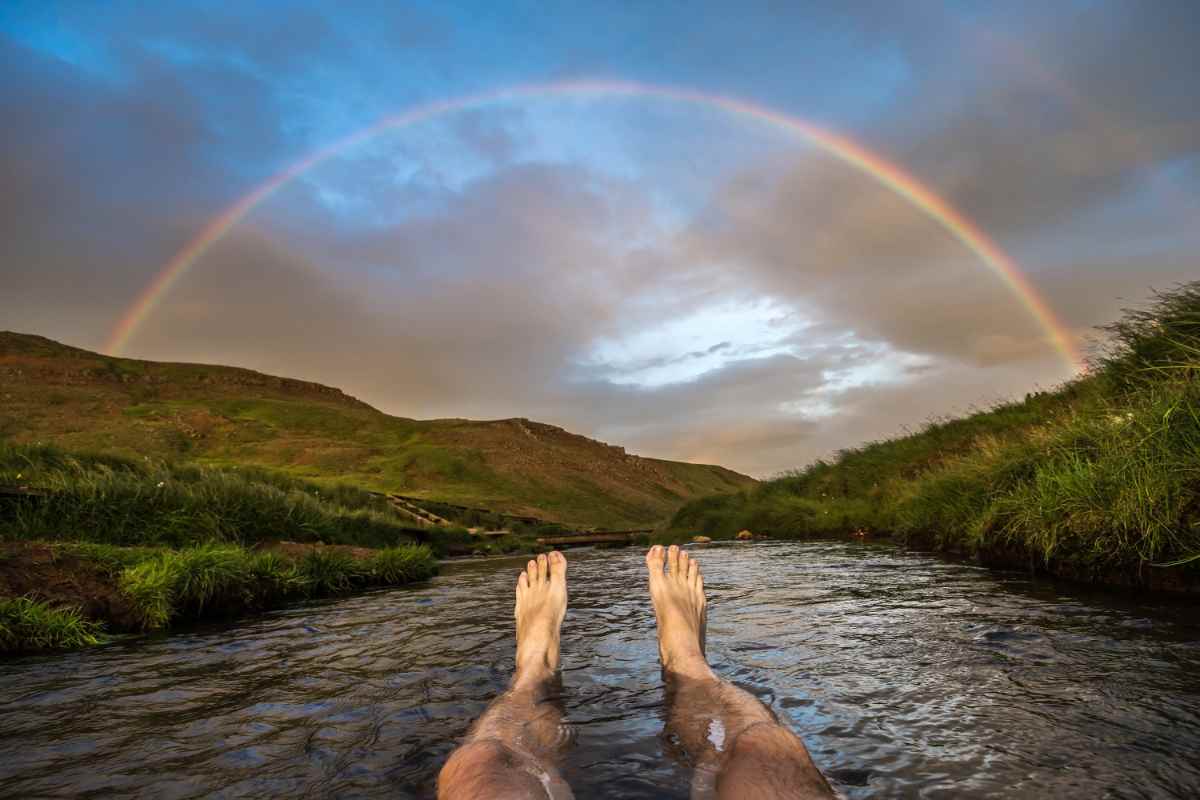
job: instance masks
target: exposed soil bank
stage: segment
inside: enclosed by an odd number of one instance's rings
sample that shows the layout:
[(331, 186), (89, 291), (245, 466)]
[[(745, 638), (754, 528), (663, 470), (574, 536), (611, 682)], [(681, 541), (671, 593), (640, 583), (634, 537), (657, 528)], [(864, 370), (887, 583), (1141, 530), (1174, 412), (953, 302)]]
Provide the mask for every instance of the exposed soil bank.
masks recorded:
[(120, 591), (117, 584), (117, 576), (100, 564), (72, 553), (69, 547), (35, 542), (0, 543), (0, 597), (28, 597), (58, 608), (77, 608), (85, 619), (104, 623), (110, 632), (126, 632), (139, 629), (138, 620), (132, 600)]

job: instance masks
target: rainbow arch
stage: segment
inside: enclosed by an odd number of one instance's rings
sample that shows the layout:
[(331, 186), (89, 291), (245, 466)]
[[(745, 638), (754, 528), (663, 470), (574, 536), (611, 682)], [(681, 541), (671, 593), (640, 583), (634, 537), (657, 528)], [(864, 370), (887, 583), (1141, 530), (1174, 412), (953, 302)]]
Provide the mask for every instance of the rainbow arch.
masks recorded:
[(635, 97), (661, 99), (704, 106), (764, 123), (803, 139), (893, 191), (952, 235), (1003, 281), (1033, 317), (1073, 372), (1082, 368), (1082, 358), (1070, 332), (1016, 264), (981, 228), (905, 170), (852, 140), (796, 117), (739, 99), (682, 88), (624, 81), (566, 81), (512, 87), (423, 104), (383, 119), (320, 148), (265, 181), (213, 218), (206, 226), (165, 264), (130, 304), (111, 331), (104, 348), (108, 354), (118, 355), (161, 301), (206, 252), (261, 203), (291, 181), (343, 151), (385, 132), (470, 108), (516, 100), (558, 96), (571, 97)]

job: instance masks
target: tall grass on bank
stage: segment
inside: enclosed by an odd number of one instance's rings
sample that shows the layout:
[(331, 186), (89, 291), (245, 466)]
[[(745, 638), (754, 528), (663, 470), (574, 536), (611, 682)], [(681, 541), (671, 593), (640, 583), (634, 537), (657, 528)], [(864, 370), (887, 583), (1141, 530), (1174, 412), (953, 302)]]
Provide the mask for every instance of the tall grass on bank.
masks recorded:
[(375, 586), (394, 586), (425, 579), (437, 572), (433, 552), (425, 545), (407, 545), (379, 550), (366, 559), (357, 559), (342, 552), (315, 548), (297, 561), (269, 551), (254, 551), (233, 545), (208, 544), (181, 550), (164, 550), (124, 570), (118, 582), (123, 593), (131, 599), (144, 630), (159, 630), (171, 623), (272, 608), (295, 600), (337, 595)]
[(783, 536), (821, 536), (865, 529), (964, 553), (1005, 552), (1046, 564), (1072, 565), (1072, 574), (1134, 573), (1154, 565), (1200, 562), (1200, 282), (1159, 295), (1149, 308), (1134, 310), (1106, 329), (1109, 341), (1094, 359), (1088, 376), (1050, 393), (1041, 393), (961, 419), (937, 422), (912, 435), (841, 452), (832, 463), (822, 462), (736, 495), (707, 497), (684, 506), (674, 517), (670, 529), (727, 538), (743, 528)]
[[(372, 587), (396, 586), (427, 579), (438, 569), (432, 551), (425, 545), (408, 545), (378, 550), (366, 558), (356, 558), (335, 549), (315, 547), (295, 560), (277, 552), (248, 550), (237, 545), (209, 544), (178, 550), (162, 548), (126, 548), (94, 543), (71, 543), (55, 546), (66, 554), (100, 566), (113, 580), (129, 603), (136, 625), (145, 631), (163, 630), (173, 624), (217, 617), (232, 617), (280, 606), (293, 601), (337, 595)], [(77, 648), (100, 643), (102, 623), (83, 618), (78, 608), (63, 608), (26, 597), (0, 598), (0, 654)]]
[(42, 476), (58, 472), (111, 472), (142, 478), (185, 483), (205, 482), (214, 473), (228, 474), (246, 483), (272, 487), (286, 493), (303, 493), (329, 504), (348, 510), (387, 511), (387, 499), (378, 493), (343, 483), (326, 484), (295, 477), (284, 472), (259, 466), (234, 466), (218, 469), (185, 462), (144, 459), (140, 460), (107, 452), (66, 451), (48, 444), (13, 446), (0, 443), (0, 476), (10, 479), (22, 475), (18, 482), (39, 483)]
[(54, 649), (69, 649), (99, 644), (100, 625), (84, 619), (77, 609), (54, 608), (42, 602), (23, 597), (12, 598), (0, 598), (0, 653), (12, 653)]
[(395, 516), (379, 508), (373, 495), (346, 487), (324, 491), (318, 487), (261, 470), (214, 470), (200, 467), (136, 461), (100, 454), (69, 454), (52, 447), (0, 444), (0, 482), (32, 484), (49, 492), (35, 501), (9, 503), (0, 515), (0, 539), (82, 539), (125, 546), (148, 545), (185, 546), (215, 540), (245, 545), (267, 540), (292, 540), (379, 547), (391, 546), (414, 539), (415, 532)]

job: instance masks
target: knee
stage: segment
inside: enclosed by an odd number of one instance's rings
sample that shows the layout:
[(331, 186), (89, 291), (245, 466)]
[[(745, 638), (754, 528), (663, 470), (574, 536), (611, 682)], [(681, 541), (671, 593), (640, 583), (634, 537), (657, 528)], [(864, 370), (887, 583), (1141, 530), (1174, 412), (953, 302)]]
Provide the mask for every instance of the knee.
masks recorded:
[(760, 757), (787, 752), (803, 744), (793, 733), (782, 725), (772, 722), (757, 722), (742, 730), (734, 739), (729, 749), (731, 757)]
[(787, 728), (775, 723), (761, 722), (750, 726), (738, 734), (727, 749), (716, 781), (718, 798), (799, 798), (832, 796), (827, 783), (810, 758), (801, 740)]
[(497, 740), (485, 739), (466, 743), (452, 753), (438, 776), (438, 800), (469, 800), (489, 798), (527, 798), (545, 796), (544, 787), (526, 769), (525, 758)]

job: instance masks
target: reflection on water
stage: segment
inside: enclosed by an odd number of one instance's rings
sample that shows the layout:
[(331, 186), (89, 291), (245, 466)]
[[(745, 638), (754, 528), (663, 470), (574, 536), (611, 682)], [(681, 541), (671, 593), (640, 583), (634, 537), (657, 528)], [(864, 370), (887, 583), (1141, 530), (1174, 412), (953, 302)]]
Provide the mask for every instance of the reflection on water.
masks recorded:
[[(862, 543), (778, 543), (698, 549), (710, 595), (709, 653), (718, 672), (767, 702), (803, 735), (815, 759), (849, 797), (1200, 797), (1200, 629), (1193, 606), (1136, 603)], [(513, 664), (511, 608), (516, 560), (455, 564), (430, 584), (292, 609), (250, 622), (122, 643), (91, 652), (0, 662), (0, 794), (16, 797), (95, 794), (157, 796), (430, 796), (440, 764), (473, 720), (505, 685)], [(663, 698), (640, 552), (570, 552), (570, 606), (562, 638), (567, 715), (578, 736), (563, 769), (579, 797), (686, 797), (690, 775), (663, 731)]]

